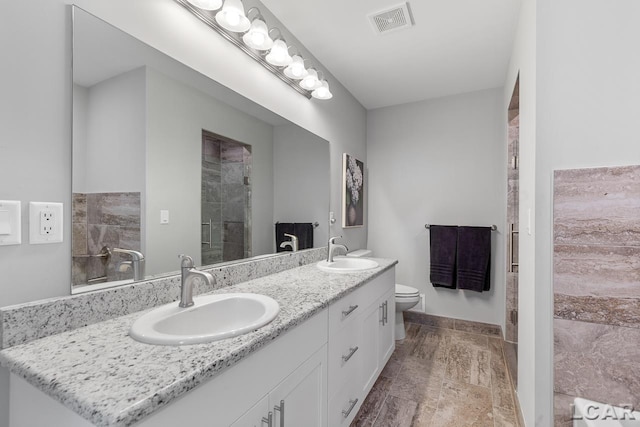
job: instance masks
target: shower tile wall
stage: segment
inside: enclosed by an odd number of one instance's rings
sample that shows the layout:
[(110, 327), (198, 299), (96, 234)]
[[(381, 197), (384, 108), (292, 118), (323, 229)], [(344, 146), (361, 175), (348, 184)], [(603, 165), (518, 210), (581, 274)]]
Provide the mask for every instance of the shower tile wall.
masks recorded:
[(222, 261), (222, 207), (220, 141), (205, 134), (203, 138), (202, 175), (201, 214), (202, 223), (205, 224), (211, 221), (211, 235), (210, 235), (208, 226), (202, 225), (202, 242), (208, 242), (211, 238), (211, 245), (202, 244), (202, 265), (209, 265)]
[(87, 255), (94, 255), (99, 254), (104, 246), (141, 251), (141, 194), (137, 192), (125, 193), (74, 193), (72, 211), (73, 242), (72, 246), (73, 256), (72, 279), (73, 285), (86, 284), (89, 280), (107, 276), (107, 280), (124, 280), (133, 278), (133, 272), (126, 268), (117, 269), (120, 262), (130, 260), (126, 255), (113, 254), (110, 258), (87, 257)]
[[(213, 134), (205, 133), (203, 139), (202, 182), (202, 223), (212, 222), (212, 247), (202, 244), (202, 261), (204, 265), (239, 259), (251, 256), (250, 225), (250, 189), (251, 155), (249, 147), (243, 144), (223, 140), (218, 138)], [(202, 242), (209, 241), (209, 228), (203, 225)]]
[(247, 238), (249, 234), (250, 209), (248, 205), (250, 201), (250, 187), (251, 155), (247, 146), (233, 142), (221, 141), (222, 199), (223, 245), (223, 261), (230, 261), (251, 256), (251, 247), (250, 242)]
[(640, 287), (640, 166), (617, 167), (556, 171), (554, 175), (554, 316), (555, 418), (556, 426), (571, 426), (569, 405), (575, 396), (615, 405), (630, 404), (640, 408)]
[[(504, 346), (508, 368), (515, 386), (517, 386), (517, 358), (518, 324), (517, 320), (518, 304), (518, 267), (514, 267), (512, 272), (508, 267), (506, 275), (507, 282), (506, 295), (506, 307), (505, 342)], [(513, 224), (514, 230), (519, 230), (519, 170), (513, 160), (518, 154), (519, 132), (519, 116), (516, 102), (516, 109), (509, 109), (508, 146), (508, 157), (509, 161), (508, 170), (507, 218), (508, 224)], [(514, 233), (513, 242), (508, 242), (507, 254), (512, 251), (514, 263), (518, 261), (518, 235)], [(518, 87), (513, 95), (517, 96)], [(508, 264), (512, 259), (507, 259)]]

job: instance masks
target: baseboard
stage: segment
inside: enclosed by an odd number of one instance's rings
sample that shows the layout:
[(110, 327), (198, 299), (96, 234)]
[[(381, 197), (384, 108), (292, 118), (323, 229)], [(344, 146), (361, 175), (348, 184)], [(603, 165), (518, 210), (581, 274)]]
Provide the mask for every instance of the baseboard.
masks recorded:
[(452, 329), (467, 332), (493, 336), (503, 338), (502, 329), (500, 325), (496, 325), (485, 323), (452, 318), (432, 315), (415, 311), (403, 311), (404, 320), (408, 322), (441, 328)]

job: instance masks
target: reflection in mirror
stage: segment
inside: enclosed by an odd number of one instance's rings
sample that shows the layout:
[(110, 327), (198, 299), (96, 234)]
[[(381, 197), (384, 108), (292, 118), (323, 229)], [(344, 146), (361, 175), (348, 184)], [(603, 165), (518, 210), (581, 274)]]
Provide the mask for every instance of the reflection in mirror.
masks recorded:
[(198, 265), (215, 264), (292, 249), (293, 245), (282, 245), (283, 233), (294, 230), (301, 250), (325, 245), (328, 238), (329, 178), (329, 146), (328, 142), (291, 123), (77, 7), (73, 7), (73, 134), (72, 293), (118, 285), (174, 272), (178, 269), (178, 254), (190, 254)]

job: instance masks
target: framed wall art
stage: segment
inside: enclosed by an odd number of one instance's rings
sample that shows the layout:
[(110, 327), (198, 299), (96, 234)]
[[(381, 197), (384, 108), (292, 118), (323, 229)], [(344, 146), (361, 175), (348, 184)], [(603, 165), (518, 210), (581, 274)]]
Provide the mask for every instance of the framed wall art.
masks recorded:
[(349, 154), (343, 153), (343, 190), (342, 213), (342, 228), (362, 227), (364, 224), (364, 163)]

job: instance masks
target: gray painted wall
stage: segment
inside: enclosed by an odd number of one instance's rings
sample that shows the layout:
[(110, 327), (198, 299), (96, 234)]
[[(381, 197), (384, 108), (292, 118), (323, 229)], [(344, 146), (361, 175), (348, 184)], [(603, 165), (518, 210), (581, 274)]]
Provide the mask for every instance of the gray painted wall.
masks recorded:
[[(145, 126), (146, 104), (146, 83), (145, 70), (141, 68), (108, 79), (88, 88), (86, 107), (86, 123), (84, 127), (86, 139), (74, 138), (74, 158), (76, 146), (85, 145), (79, 150), (84, 153), (84, 158), (79, 158), (74, 162), (73, 181), (73, 191), (84, 193), (125, 192), (141, 192), (144, 200), (145, 178), (144, 180), (146, 130)], [(80, 172), (77, 180), (76, 171)]]
[[(147, 153), (147, 275), (171, 271), (170, 266), (179, 267), (178, 254), (185, 253), (193, 256), (195, 262), (200, 265), (201, 251), (201, 171), (202, 129), (228, 137), (252, 146), (252, 250), (255, 255), (273, 252), (273, 126), (235, 109), (209, 96), (149, 68), (148, 72)], [(170, 225), (160, 225), (160, 209), (170, 210)]]
[(329, 207), (330, 194), (328, 185), (330, 178), (329, 146), (328, 142), (294, 125), (279, 125), (274, 127), (274, 220), (282, 222), (319, 222), (319, 227), (314, 230), (314, 247), (326, 246), (328, 238), (328, 227), (327, 214)]
[[(397, 283), (412, 286), (426, 294), (426, 311), (430, 314), (504, 325), (505, 299), (505, 278), (506, 164), (506, 122), (502, 122), (502, 89), (493, 89), (484, 91), (373, 110), (368, 113), (368, 160), (367, 171), (369, 195), (369, 248), (374, 250), (376, 256), (399, 259), (396, 276)], [(454, 291), (434, 288), (429, 281), (429, 233), (424, 227), (424, 223), (468, 225), (499, 225), (499, 233), (492, 233), (492, 286), (489, 292)]]

